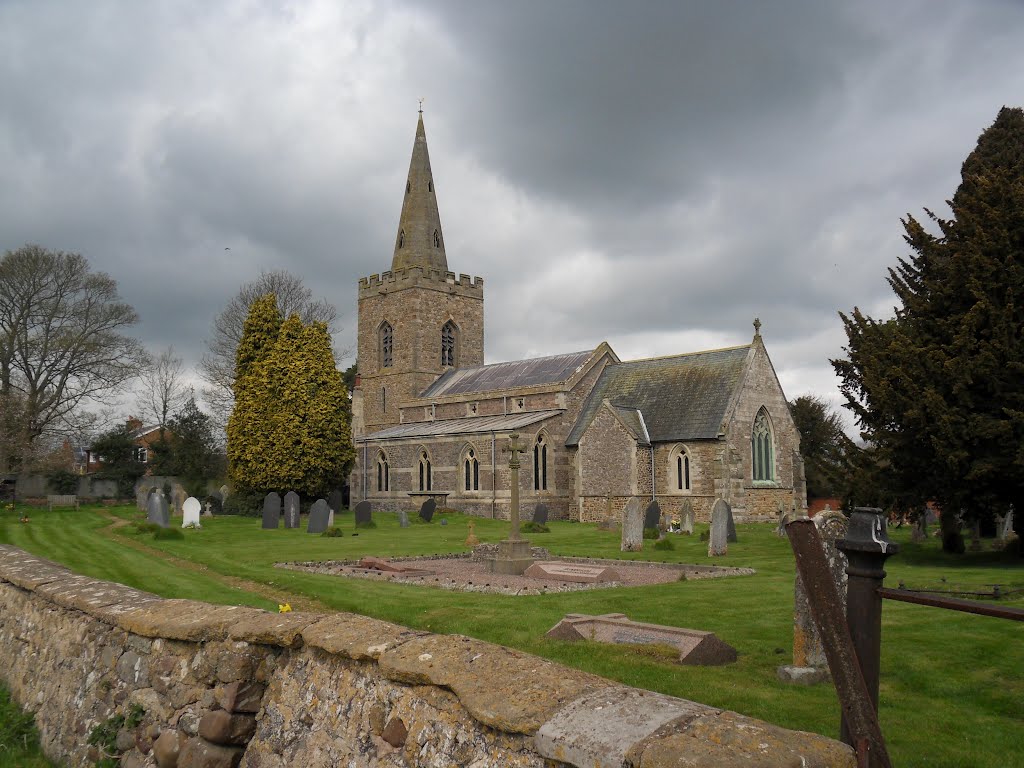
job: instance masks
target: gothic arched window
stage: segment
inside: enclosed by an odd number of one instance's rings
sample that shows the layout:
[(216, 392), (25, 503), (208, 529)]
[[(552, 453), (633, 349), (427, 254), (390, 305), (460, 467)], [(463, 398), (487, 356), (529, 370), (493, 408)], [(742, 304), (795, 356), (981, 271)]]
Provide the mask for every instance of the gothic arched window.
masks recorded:
[(435, 229), (433, 233), (433, 243), (435, 248), (440, 248), (441, 243), (440, 238), (439, 231)]
[(479, 490), (479, 461), (476, 456), (474, 448), (470, 448), (466, 455), (464, 466), (465, 491), (475, 491)]
[(428, 455), (426, 451), (422, 451), (420, 456), (419, 465), (419, 491), (432, 491), (431, 463)]
[(538, 437), (533, 449), (534, 457), (534, 490), (547, 490), (548, 486), (547, 479), (548, 466), (547, 455), (547, 445), (543, 434), (537, 436)]
[(775, 477), (773, 436), (770, 418), (766, 409), (762, 407), (758, 412), (753, 423), (751, 438), (752, 470), (752, 480), (757, 481), (773, 481)]
[(449, 320), (442, 328), (441, 337), (441, 366), (455, 366), (456, 362), (456, 353), (457, 331), (456, 327), (453, 321)]
[(404, 247), (404, 242), (405, 236), (404, 229), (399, 231), (397, 246), (400, 249)]
[(687, 492), (692, 490), (691, 478), (692, 466), (690, 455), (684, 446), (676, 446), (670, 455), (670, 489), (674, 492)]
[(391, 367), (393, 360), (393, 327), (387, 322), (383, 322), (379, 329), (379, 344), (380, 364), (382, 368)]
[(383, 451), (378, 454), (377, 463), (377, 492), (385, 492), (389, 491), (389, 466), (387, 458)]

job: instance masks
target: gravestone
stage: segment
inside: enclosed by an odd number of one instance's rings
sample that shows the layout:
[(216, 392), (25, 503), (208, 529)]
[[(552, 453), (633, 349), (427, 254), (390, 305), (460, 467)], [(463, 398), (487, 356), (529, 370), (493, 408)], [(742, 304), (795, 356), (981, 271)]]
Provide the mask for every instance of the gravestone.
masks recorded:
[(911, 540), (918, 543), (927, 540), (927, 530), (926, 513), (922, 512), (915, 521), (911, 534)]
[(196, 527), (200, 527), (200, 519), (201, 505), (197, 498), (189, 496), (182, 505), (183, 515), (183, 520), (182, 527), (185, 528), (191, 526)]
[(738, 657), (736, 649), (721, 640), (713, 632), (631, 621), (623, 614), (588, 615), (582, 614), (568, 614), (545, 635), (549, 638), (572, 642), (581, 640), (619, 644), (663, 644), (673, 646), (679, 650), (678, 663), (689, 665), (720, 665), (735, 662)]
[(280, 526), (281, 508), (281, 500), (280, 495), (276, 492), (271, 492), (266, 495), (264, 501), (262, 515), (262, 529), (276, 529)]
[[(828, 665), (822, 642), (813, 621), (805, 588), (798, 573), (795, 578), (793, 664), (778, 668), (779, 678), (786, 682), (809, 684), (823, 681), (829, 678)], [(819, 513), (812, 518), (819, 535), (831, 577), (835, 584), (840, 598), (840, 611), (844, 616), (846, 609), (847, 577), (846, 571), (847, 557), (836, 547), (837, 542), (845, 538), (849, 527), (848, 519), (841, 512), (828, 510)]]
[(527, 568), (523, 575), (532, 578), (553, 580), (576, 583), (592, 583), (617, 582), (621, 580), (620, 574), (611, 567), (599, 565), (586, 565), (556, 561), (554, 562), (536, 562)]
[(727, 505), (728, 510), (727, 521), (727, 543), (735, 543), (738, 541), (736, 531), (734, 519), (731, 506)]
[(543, 503), (537, 503), (534, 514), (532, 519), (535, 524), (546, 525), (548, 520), (548, 507)]
[(729, 504), (722, 499), (717, 499), (712, 507), (708, 554), (709, 557), (723, 556), (727, 554), (728, 544), (728, 522), (731, 517), (731, 510)]
[(311, 508), (307, 525), (307, 533), (314, 534), (322, 533), (329, 527), (330, 509), (326, 500), (322, 499), (318, 499)]
[(331, 492), (327, 498), (327, 503), (332, 512), (339, 513), (342, 511), (343, 503), (343, 495), (340, 489), (336, 489)]
[(401, 510), (398, 512), (399, 524), (401, 528), (409, 527), (410, 523), (409, 521), (407, 512), (405, 510)]
[(148, 488), (140, 487), (136, 492), (136, 497), (137, 509), (141, 511), (148, 509), (148, 499), (154, 488)]
[(328, 516), (327, 527), (331, 528), (335, 526), (335, 510), (328, 505)]
[(643, 547), (643, 518), (640, 500), (634, 496), (628, 500), (622, 514), (621, 551), (628, 552), (641, 551)]
[(652, 528), (656, 529), (660, 528), (661, 518), (661, 511), (660, 506), (656, 500), (652, 500), (647, 506), (644, 515), (644, 529)]
[(301, 507), (299, 495), (293, 491), (289, 491), (284, 498), (284, 527), (287, 529), (295, 529), (300, 527), (300, 521)]
[(786, 537), (785, 525), (790, 520), (784, 510), (780, 508), (778, 512), (778, 525), (776, 531), (777, 536), (782, 537)]
[(419, 512), (419, 517), (426, 522), (430, 523), (436, 509), (436, 503), (434, 499), (430, 498), (423, 503)]
[(153, 489), (149, 496), (147, 503), (147, 521), (158, 525), (165, 528), (169, 526), (169, 510), (167, 502), (163, 495), (162, 491), (158, 489)]
[(682, 509), (681, 532), (687, 535), (692, 535), (695, 522), (695, 514), (691, 503), (688, 499), (683, 502)]
[(363, 500), (356, 504), (354, 509), (356, 526), (357, 525), (368, 523), (372, 521), (371, 503), (367, 500)]
[(1003, 519), (1001, 525), (998, 530), (999, 539), (1005, 541), (1013, 531), (1013, 522), (1014, 510), (1012, 507)]

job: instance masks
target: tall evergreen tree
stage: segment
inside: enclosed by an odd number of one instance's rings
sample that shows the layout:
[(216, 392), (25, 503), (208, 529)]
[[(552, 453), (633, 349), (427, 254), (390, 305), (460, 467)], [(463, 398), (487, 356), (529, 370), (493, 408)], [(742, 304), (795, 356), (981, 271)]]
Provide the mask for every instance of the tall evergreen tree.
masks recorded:
[(807, 395), (796, 398), (789, 406), (800, 437), (800, 451), (804, 461), (808, 498), (822, 498), (844, 496), (851, 480), (854, 455), (857, 449), (845, 432), (839, 415), (832, 411), (821, 397)]
[(925, 210), (939, 234), (933, 234), (911, 215), (904, 220), (905, 238), (914, 253), (890, 270), (889, 282), (899, 301), (893, 320), (878, 323), (857, 310), (843, 318), (848, 338), (847, 359), (833, 361), (848, 402), (866, 438), (876, 446), (882, 465), (889, 467), (894, 483), (909, 504), (920, 504), (931, 498), (942, 504), (946, 548), (955, 546), (953, 515), (962, 510), (968, 519), (981, 519), (1014, 504), (1017, 534), (1024, 533), (1024, 110), (1004, 107), (962, 166), (962, 182), (950, 202), (953, 218), (943, 219)]

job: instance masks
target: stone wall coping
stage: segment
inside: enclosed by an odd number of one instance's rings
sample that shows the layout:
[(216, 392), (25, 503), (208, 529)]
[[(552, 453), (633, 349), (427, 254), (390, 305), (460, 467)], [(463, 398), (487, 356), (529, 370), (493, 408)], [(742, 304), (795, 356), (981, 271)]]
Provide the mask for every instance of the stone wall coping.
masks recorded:
[(273, 613), (249, 607), (215, 605), (187, 599), (164, 599), (126, 586), (87, 577), (9, 545), (0, 545), (0, 579), (64, 609), (76, 610), (138, 636), (202, 643), (217, 640), (229, 640), (292, 649), (302, 644), (363, 663), (377, 663), (380, 674), (393, 682), (448, 688), (476, 721), (507, 733), (531, 735), (540, 756), (575, 766), (638, 766), (642, 768), (677, 766), (804, 766), (808, 768), (854, 768), (856, 759), (848, 746), (815, 734), (788, 730), (744, 716), (681, 699), (629, 687), (516, 650), (459, 635), (436, 635), (353, 614)]

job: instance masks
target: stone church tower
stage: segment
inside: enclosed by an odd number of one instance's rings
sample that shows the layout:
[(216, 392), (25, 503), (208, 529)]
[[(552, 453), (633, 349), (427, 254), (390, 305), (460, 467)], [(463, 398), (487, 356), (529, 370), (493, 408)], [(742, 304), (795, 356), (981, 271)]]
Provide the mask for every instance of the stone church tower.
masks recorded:
[(449, 272), (423, 121), (420, 111), (390, 271), (360, 279), (358, 291), (358, 379), (353, 402), (353, 437), (357, 437), (401, 423), (399, 404), (417, 396), (448, 369), (484, 364), (483, 279)]

